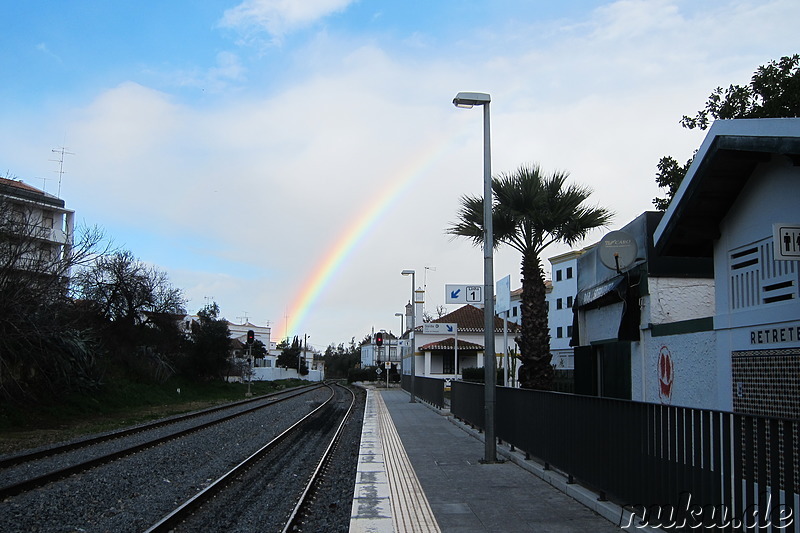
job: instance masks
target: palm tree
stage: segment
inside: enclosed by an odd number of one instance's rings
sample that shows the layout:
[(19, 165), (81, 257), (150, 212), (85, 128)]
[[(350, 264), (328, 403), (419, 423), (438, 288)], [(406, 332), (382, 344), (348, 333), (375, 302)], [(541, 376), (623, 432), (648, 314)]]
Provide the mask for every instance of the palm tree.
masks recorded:
[[(492, 179), (493, 202), (493, 234), (495, 247), (503, 242), (522, 253), (522, 290), (521, 301), (522, 317), (521, 334), (516, 340), (520, 347), (522, 363), (518, 374), (522, 387), (549, 390), (552, 386), (553, 371), (549, 343), (548, 313), (541, 253), (551, 244), (559, 242), (572, 246), (584, 239), (590, 230), (608, 225), (613, 214), (605, 208), (583, 206), (592, 192), (589, 187), (566, 184), (569, 173), (561, 171), (545, 174), (538, 165), (521, 166), (515, 171)], [(483, 244), (483, 197), (462, 196), (458, 220), (447, 229), (445, 233), (469, 238), (477, 245)]]

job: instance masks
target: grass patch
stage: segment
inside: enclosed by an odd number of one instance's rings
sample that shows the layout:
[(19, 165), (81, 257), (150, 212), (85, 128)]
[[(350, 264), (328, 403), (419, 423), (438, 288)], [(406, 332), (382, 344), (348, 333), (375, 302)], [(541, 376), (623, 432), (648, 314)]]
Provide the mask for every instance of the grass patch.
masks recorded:
[[(13, 405), (5, 403), (0, 404), (0, 454), (41, 446), (90, 434), (109, 431), (173, 415), (197, 410), (216, 405), (245, 399), (249, 386), (245, 383), (228, 383), (221, 381), (199, 383), (178, 379), (173, 379), (162, 385), (140, 383), (131, 381), (119, 380), (92, 394), (77, 394), (36, 404)], [(308, 384), (307, 380), (253, 381), (250, 388), (254, 397), (284, 389)]]

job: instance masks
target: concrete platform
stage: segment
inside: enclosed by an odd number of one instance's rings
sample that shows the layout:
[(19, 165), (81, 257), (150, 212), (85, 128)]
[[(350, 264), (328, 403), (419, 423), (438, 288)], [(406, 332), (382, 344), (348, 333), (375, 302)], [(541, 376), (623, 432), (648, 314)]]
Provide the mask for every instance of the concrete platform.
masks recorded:
[[(554, 480), (545, 480), (510, 459), (498, 464), (481, 464), (485, 446), (477, 433), (472, 434), (452, 421), (446, 413), (441, 413), (420, 402), (410, 403), (408, 394), (399, 388), (379, 391), (369, 390), (363, 430), (357, 483), (355, 491), (350, 532), (447, 532), (462, 533), (485, 532), (584, 532), (598, 533), (620, 531), (609, 519), (619, 510), (598, 508), (592, 503), (596, 498), (590, 493), (583, 495), (590, 508), (575, 499), (555, 487)], [(582, 490), (571, 484), (565, 488), (577, 493)], [(594, 511), (605, 512), (608, 520)]]

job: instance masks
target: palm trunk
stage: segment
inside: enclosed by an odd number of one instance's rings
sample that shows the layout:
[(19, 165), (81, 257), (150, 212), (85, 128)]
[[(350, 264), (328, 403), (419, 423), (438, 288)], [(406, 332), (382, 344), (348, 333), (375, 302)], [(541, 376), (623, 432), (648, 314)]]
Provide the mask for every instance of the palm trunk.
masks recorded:
[(549, 335), (548, 312), (543, 270), (538, 255), (534, 253), (523, 254), (521, 273), (522, 277), (522, 291), (521, 300), (522, 316), (521, 335), (517, 340), (521, 353), (521, 365), (519, 371), (520, 385), (524, 388), (547, 390), (552, 390), (553, 372), (549, 341)]

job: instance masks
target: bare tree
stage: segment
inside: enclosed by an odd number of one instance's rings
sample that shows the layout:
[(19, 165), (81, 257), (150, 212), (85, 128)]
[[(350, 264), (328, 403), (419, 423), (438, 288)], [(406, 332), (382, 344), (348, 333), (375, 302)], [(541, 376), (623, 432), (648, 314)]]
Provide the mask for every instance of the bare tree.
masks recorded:
[(77, 326), (69, 291), (69, 276), (72, 270), (86, 264), (102, 253), (103, 232), (96, 227), (78, 229), (77, 235), (65, 234), (59, 242), (50, 239), (51, 231), (36, 204), (17, 201), (9, 196), (0, 196), (0, 396), (8, 398), (39, 394), (47, 391), (84, 386), (93, 380), (91, 338)]
[(94, 303), (102, 316), (110, 321), (122, 323), (130, 326), (139, 325), (147, 321), (147, 313), (176, 313), (181, 311), (185, 303), (182, 291), (172, 286), (166, 273), (135, 258), (130, 251), (118, 251), (112, 254), (98, 257), (93, 264), (77, 273), (74, 280), (76, 293), (80, 298)]

